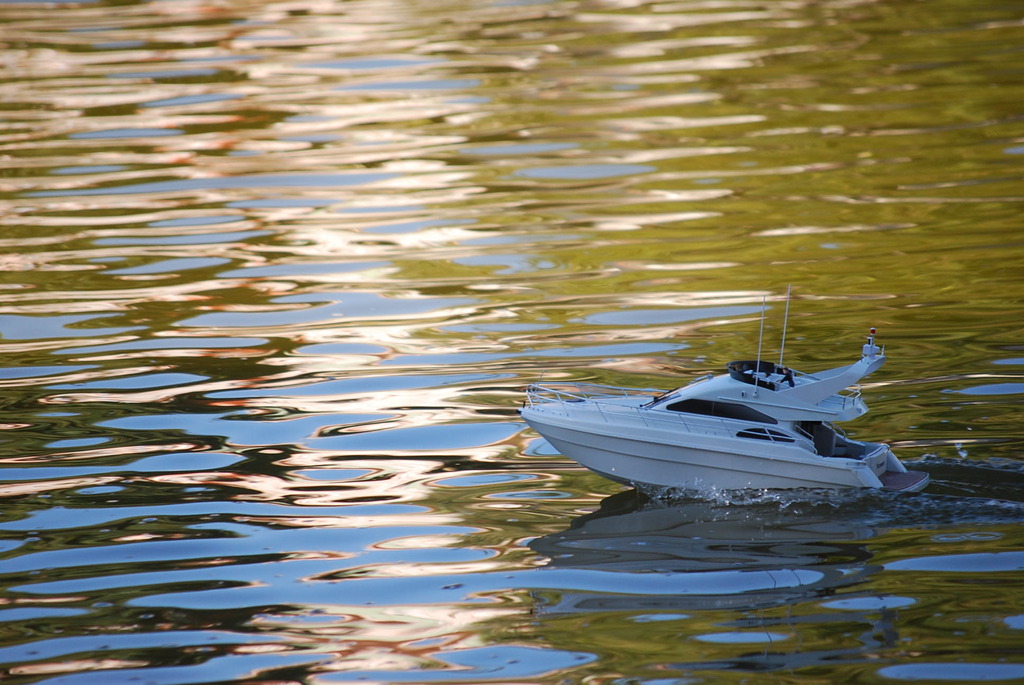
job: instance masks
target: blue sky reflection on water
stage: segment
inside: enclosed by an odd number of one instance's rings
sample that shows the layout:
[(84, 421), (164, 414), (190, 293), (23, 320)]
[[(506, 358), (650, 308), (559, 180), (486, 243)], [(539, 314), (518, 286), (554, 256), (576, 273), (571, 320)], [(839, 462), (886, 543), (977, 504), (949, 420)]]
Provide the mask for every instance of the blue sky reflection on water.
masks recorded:
[(40, 191), (28, 194), (29, 197), (47, 197), (169, 193), (176, 193), (222, 189), (310, 187), (323, 187), (355, 185), (394, 178), (397, 174), (318, 174), (312, 175), (290, 174), (266, 174), (259, 175), (216, 179), (181, 179), (177, 180), (134, 184), (107, 188)]
[[(1024, 595), (1017, 591), (1024, 547), (1020, 221), (1021, 79), (1011, 66), (1024, 43), (1015, 9), (994, 3), (771, 3), (756, 7), (636, 3), (198, 3), (167, 13), (165, 4), (132, 0), (115, 8), (98, 3), (0, 4), (6, 43), (0, 138), (0, 378), (5, 406), (0, 426), (0, 680), (21, 685), (89, 685), (108, 682), (321, 684), (346, 682), (717, 683), (729, 680), (1008, 682), (1018, 680)], [(934, 482), (923, 494), (710, 491), (648, 498), (575, 466), (525, 427), (516, 414), (525, 385), (542, 377), (667, 389), (756, 353), (762, 303), (766, 304), (765, 357), (778, 355), (788, 286), (794, 291), (784, 354), (800, 370), (826, 369), (856, 355), (868, 326), (877, 326), (891, 361), (861, 389), (873, 411), (846, 429), (882, 440)]]

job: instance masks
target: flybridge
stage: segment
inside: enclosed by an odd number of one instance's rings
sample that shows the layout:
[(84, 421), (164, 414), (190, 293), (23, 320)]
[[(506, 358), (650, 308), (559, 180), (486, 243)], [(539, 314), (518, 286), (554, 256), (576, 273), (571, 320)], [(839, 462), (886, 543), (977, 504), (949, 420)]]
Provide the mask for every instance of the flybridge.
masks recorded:
[[(761, 361), (736, 361), (728, 364), (727, 369), (731, 377), (742, 382), (775, 391), (780, 383), (785, 383), (791, 387), (795, 387), (794, 371), (771, 362)], [(774, 377), (779, 382), (768, 380)]]
[[(844, 401), (826, 401), (854, 384), (861, 378), (877, 370), (885, 361), (884, 349), (875, 344), (876, 328), (870, 327), (867, 341), (862, 347), (862, 360), (848, 366), (814, 374), (803, 374), (783, 365), (792, 289), (789, 285), (787, 292), (781, 344), (778, 364), (762, 360), (767, 297), (763, 297), (757, 359), (752, 361), (736, 361), (728, 364), (727, 369), (731, 378), (753, 386), (753, 398), (758, 398), (758, 388), (787, 393), (789, 402), (796, 401), (805, 406), (829, 404), (831, 414), (839, 404), (835, 420), (848, 420), (867, 412), (867, 406), (857, 407), (858, 411), (850, 413), (849, 394), (839, 395)], [(854, 393), (859, 400), (859, 389)]]

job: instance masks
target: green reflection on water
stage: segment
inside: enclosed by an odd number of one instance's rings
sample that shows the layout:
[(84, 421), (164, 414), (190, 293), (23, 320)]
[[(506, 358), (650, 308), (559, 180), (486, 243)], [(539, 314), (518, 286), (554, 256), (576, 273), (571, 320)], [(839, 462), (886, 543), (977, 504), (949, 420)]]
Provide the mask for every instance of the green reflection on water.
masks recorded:
[[(5, 6), (0, 186), (0, 347), (6, 359), (3, 468), (34, 476), (6, 480), (4, 557), (22, 569), (2, 576), (18, 612), (3, 627), (4, 640), (37, 654), (3, 664), (5, 678), (149, 676), (166, 666), (180, 683), (367, 677), (494, 680), (493, 672), (540, 681), (747, 680), (755, 674), (807, 682), (933, 676), (955, 659), (965, 680), (1006, 675), (1021, 625), (1010, 576), (995, 572), (914, 573), (888, 568), (1019, 550), (1020, 490), (1021, 129), (1020, 26), (1017, 7), (978, 2), (672, 3), (343, 3), (201, 2), (170, 15), (156, 2)], [(513, 424), (523, 385), (542, 374), (616, 384), (670, 387), (754, 350), (761, 298), (768, 298), (767, 349), (776, 354), (786, 286), (795, 286), (786, 360), (812, 372), (856, 355), (865, 328), (877, 325), (891, 360), (864, 391), (873, 411), (849, 429), (888, 441), (934, 474), (930, 493), (906, 501), (854, 501), (818, 516), (829, 526), (787, 539), (804, 503), (699, 502), (669, 546), (679, 565), (621, 573), (622, 594), (544, 586), (544, 566), (560, 562), (527, 545), (570, 529), (621, 487), (576, 468)], [(514, 574), (533, 583), (467, 594), (446, 579), (428, 606), (390, 596), (356, 597), (324, 589), (321, 604), (189, 609), (173, 597), (262, 585), (284, 597), (310, 579), (278, 579), (306, 562), (326, 577), (398, 580), (388, 586), (422, 598), (436, 577)], [(778, 573), (781, 594), (725, 588), (705, 603), (643, 593), (645, 575), (687, 580), (685, 565), (724, 559), (741, 571)], [(155, 634), (130, 651), (87, 645), (74, 653), (59, 640), (94, 635)], [(195, 550), (154, 564), (132, 555), (175, 540)], [(77, 559), (58, 572), (44, 568), (47, 551)], [(204, 632), (174, 647), (175, 632), (228, 631), (222, 644)], [(265, 632), (282, 638), (280, 661), (256, 638)], [(59, 593), (28, 590), (47, 577), (67, 583)], [(89, 560), (101, 550), (124, 552), (115, 567)], [(742, 535), (714, 538), (736, 515)]]

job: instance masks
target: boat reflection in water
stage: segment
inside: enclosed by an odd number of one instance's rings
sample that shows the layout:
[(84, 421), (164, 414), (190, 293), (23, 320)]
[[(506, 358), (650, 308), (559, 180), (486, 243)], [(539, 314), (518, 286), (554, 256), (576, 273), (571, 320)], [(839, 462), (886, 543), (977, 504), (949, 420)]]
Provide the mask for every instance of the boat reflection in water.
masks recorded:
[[(740, 503), (694, 499), (666, 503), (648, 499), (633, 489), (605, 499), (599, 511), (577, 518), (567, 530), (532, 540), (530, 549), (548, 558), (547, 568), (578, 572), (578, 584), (572, 590), (533, 591), (538, 631), (560, 646), (564, 640), (577, 649), (576, 636), (604, 629), (606, 636), (593, 638), (595, 644), (609, 645), (607, 658), (627, 663), (643, 659), (654, 672), (736, 671), (759, 672), (821, 666), (837, 660), (858, 660), (898, 644), (899, 609), (916, 600), (864, 590), (884, 571), (865, 542), (883, 532), (868, 525), (849, 521), (841, 502), (858, 506), (856, 500), (815, 498), (781, 500), (778, 493), (759, 493)], [(649, 650), (657, 651), (663, 660), (650, 661)]]
[[(783, 505), (769, 493), (763, 501), (738, 506), (702, 499), (680, 500), (668, 503), (651, 500), (634, 490), (608, 497), (597, 512), (577, 518), (567, 530), (537, 538), (528, 545), (535, 552), (548, 558), (548, 567), (571, 568), (622, 574), (622, 593), (563, 592), (557, 600), (540, 607), (543, 614), (586, 611), (671, 609), (676, 610), (765, 608), (828, 595), (840, 587), (856, 584), (873, 571), (867, 564), (872, 554), (860, 542), (878, 534), (871, 526), (847, 522), (830, 503), (794, 500), (792, 505)], [(673, 582), (669, 593), (658, 594), (656, 578), (687, 574), (690, 582)]]

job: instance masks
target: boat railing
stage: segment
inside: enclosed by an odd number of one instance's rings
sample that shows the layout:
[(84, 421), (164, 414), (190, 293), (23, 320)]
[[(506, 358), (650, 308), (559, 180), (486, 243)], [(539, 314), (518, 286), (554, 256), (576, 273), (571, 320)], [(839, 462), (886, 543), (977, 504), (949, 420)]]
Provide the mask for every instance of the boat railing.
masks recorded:
[(623, 387), (586, 383), (561, 383), (557, 384), (533, 384), (528, 387), (526, 394), (528, 406), (553, 402), (558, 403), (636, 396), (651, 397), (658, 395), (661, 391), (656, 389)]
[(862, 388), (859, 384), (857, 385), (853, 385), (846, 389), (842, 390), (837, 393), (840, 397), (855, 399), (861, 398), (862, 392)]
[[(861, 386), (857, 384), (838, 392), (838, 395), (855, 399), (861, 397)], [(823, 380), (821, 376), (816, 375), (812, 373), (806, 373), (794, 369), (792, 370), (795, 380), (804, 379), (807, 381), (811, 382)]]
[[(828, 421), (820, 422), (836, 433), (839, 437), (846, 438), (848, 437), (847, 432), (840, 426)], [(810, 440), (813, 440), (813, 436), (811, 432), (802, 427), (801, 425), (797, 424), (794, 429), (796, 433)]]
[(838, 392), (818, 404), (824, 407), (837, 408), (843, 411), (861, 399), (862, 393), (862, 389), (860, 385), (855, 385)]
[(848, 438), (847, 432), (841, 427), (831, 422), (824, 422), (840, 437), (844, 439)]

